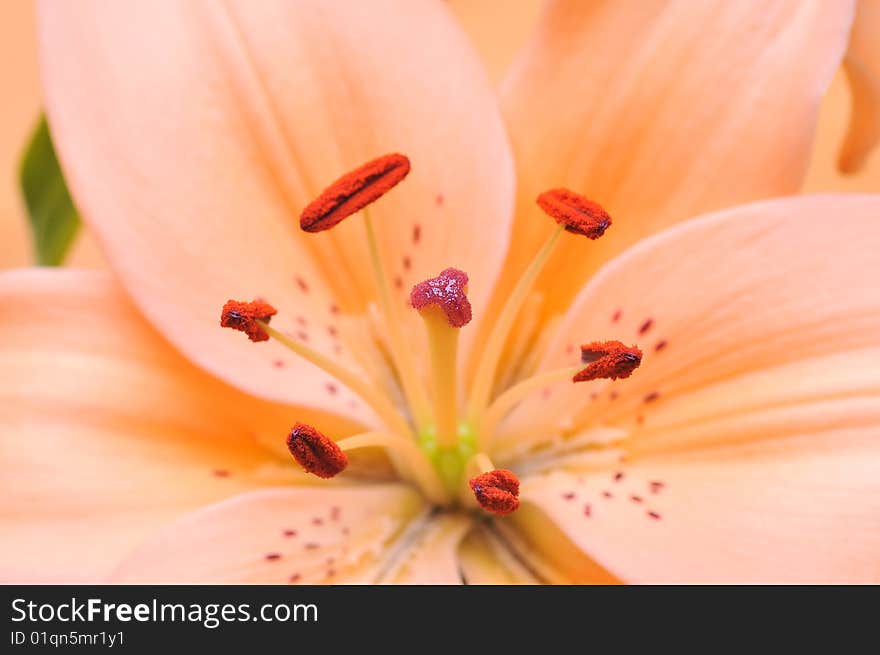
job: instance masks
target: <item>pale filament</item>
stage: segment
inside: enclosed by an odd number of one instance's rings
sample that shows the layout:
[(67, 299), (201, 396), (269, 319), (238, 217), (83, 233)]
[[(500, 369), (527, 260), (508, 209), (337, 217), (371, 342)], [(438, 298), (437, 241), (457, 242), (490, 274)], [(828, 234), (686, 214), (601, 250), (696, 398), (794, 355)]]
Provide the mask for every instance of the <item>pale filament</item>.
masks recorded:
[(514, 321), (540, 273), (554, 249), (565, 227), (560, 223), (552, 232), (530, 263), (506, 302), (489, 336), (472, 385), (468, 410), (468, 420), (473, 425), (479, 425), (488, 403), (500, 356)]
[(558, 381), (569, 380), (584, 367), (580, 365), (546, 372), (521, 381), (508, 389), (495, 399), (483, 415), (479, 426), (477, 446), (478, 450), (484, 451), (489, 448), (499, 422), (522, 400), (528, 395)]
[(394, 460), (403, 463), (411, 479), (422, 489), (426, 496), (439, 505), (446, 505), (449, 499), (446, 489), (425, 454), (412, 440), (393, 433), (376, 431), (363, 433), (339, 440), (335, 443), (345, 452), (359, 448), (374, 447), (383, 447), (392, 455)]
[(417, 428), (421, 430), (431, 422), (430, 406), (424, 389), (420, 381), (411, 351), (406, 347), (400, 327), (401, 323), (399, 313), (391, 299), (390, 288), (383, 268), (381, 255), (371, 217), (367, 207), (362, 210), (366, 230), (371, 262), (378, 290), (381, 307), (389, 333), (388, 347), (398, 373), (404, 393), (407, 398)]
[(379, 416), (392, 429), (402, 435), (412, 436), (411, 428), (392, 403), (382, 394), (377, 391), (371, 384), (355, 375), (332, 359), (327, 357), (298, 341), (289, 337), (271, 326), (266, 321), (258, 321), (262, 328), (274, 339), (301, 357), (322, 369), (361, 397)]

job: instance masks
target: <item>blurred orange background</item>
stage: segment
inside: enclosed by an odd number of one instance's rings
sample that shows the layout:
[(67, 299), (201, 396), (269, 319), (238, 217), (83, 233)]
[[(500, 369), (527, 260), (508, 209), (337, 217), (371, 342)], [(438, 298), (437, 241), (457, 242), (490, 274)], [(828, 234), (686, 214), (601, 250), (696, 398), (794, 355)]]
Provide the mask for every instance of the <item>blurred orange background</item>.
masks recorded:
[[(31, 244), (24, 212), (18, 195), (16, 179), (20, 152), (40, 110), (41, 103), (33, 0), (8, 0), (0, 4), (0, 82), (4, 91), (0, 111), (0, 268), (23, 266), (32, 263)], [(519, 46), (523, 43), (540, 11), (541, 0), (454, 0), (450, 4), (481, 53), (493, 82), (498, 82)], [(828, 191), (880, 191), (880, 157), (874, 154), (864, 169), (856, 175), (842, 176), (835, 169), (836, 153), (843, 136), (849, 113), (849, 97), (847, 85), (842, 75), (838, 73), (823, 103), (818, 134), (805, 188), (805, 192)], [(96, 245), (84, 230), (78, 239), (68, 260), (68, 264), (82, 266), (102, 266)]]

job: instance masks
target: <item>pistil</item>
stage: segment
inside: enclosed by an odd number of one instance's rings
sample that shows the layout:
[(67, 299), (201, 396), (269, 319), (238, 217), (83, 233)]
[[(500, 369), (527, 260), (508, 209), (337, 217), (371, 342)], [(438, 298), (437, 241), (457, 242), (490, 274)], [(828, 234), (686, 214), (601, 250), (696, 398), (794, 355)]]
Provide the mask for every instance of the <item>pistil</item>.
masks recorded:
[(472, 312), (466, 293), (468, 277), (464, 272), (452, 267), (441, 272), (439, 276), (429, 279), (414, 286), (410, 296), (411, 305), (420, 312), (427, 330), (431, 363), (432, 394), (437, 445), (441, 448), (454, 448), (458, 443), (457, 351), (459, 330), (471, 320)]

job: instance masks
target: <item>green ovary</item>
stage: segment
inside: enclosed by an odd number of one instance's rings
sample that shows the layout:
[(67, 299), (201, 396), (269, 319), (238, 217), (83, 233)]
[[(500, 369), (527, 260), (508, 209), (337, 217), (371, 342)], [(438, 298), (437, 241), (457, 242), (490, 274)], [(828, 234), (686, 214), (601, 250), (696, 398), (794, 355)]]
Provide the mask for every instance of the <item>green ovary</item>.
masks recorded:
[(470, 424), (463, 422), (458, 425), (457, 445), (450, 447), (440, 447), (437, 443), (435, 426), (431, 425), (422, 430), (419, 435), (419, 445), (433, 465), (444, 485), (454, 498), (462, 486), (466, 463), (475, 455), (476, 436), (475, 432)]

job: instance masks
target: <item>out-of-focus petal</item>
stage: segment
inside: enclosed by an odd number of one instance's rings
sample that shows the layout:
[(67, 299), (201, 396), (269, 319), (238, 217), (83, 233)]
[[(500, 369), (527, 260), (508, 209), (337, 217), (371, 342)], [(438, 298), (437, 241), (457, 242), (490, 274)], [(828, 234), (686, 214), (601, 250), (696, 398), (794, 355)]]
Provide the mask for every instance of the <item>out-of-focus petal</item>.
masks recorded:
[(501, 81), (503, 77), (519, 50), (528, 38), (539, 18), (544, 0), (520, 0), (504, 4), (503, 24), (499, 23), (499, 5), (497, 0), (448, 0), (448, 4), (479, 52), (489, 75), (493, 81)]
[[(289, 459), (281, 456), (286, 429), (296, 417), (317, 422), (323, 418), (250, 397), (200, 371), (179, 355), (139, 315), (107, 274), (66, 269), (30, 269), (0, 274), (0, 414), (0, 496), (3, 500), (0, 512), (0, 579), (6, 582), (95, 582), (108, 573), (118, 560), (158, 527), (195, 508), (261, 485), (300, 481), (305, 477)], [(324, 421), (328, 429), (343, 429), (346, 424)]]
[(503, 88), (504, 109), (510, 126), (519, 173), (517, 217), (508, 275), (516, 276), (552, 225), (534, 207), (535, 196), (544, 189), (567, 186), (605, 205), (615, 220), (607, 234), (595, 244), (571, 237), (562, 244), (537, 285), (551, 314), (563, 311), (590, 275), (605, 261), (640, 238), (693, 215), (760, 198), (797, 192), (806, 171), (821, 98), (839, 65), (847, 43), (853, 12), (852, 2), (782, 0), (764, 3), (720, 1), (694, 3), (687, 0), (651, 3), (634, 0), (595, 2), (551, 1), (534, 36), (513, 66)]
[(880, 0), (859, 0), (849, 46), (844, 62), (851, 90), (852, 106), (849, 127), (839, 156), (838, 165), (841, 172), (850, 173), (858, 171), (880, 139)]

